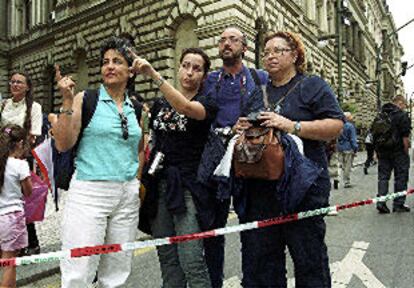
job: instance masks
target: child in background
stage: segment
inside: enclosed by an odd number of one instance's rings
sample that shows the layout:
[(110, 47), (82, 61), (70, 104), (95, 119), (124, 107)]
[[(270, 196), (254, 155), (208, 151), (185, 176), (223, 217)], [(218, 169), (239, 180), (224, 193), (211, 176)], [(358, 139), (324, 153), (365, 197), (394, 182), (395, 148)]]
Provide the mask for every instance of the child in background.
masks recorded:
[[(12, 258), (16, 257), (20, 249), (25, 248), (28, 244), (28, 237), (24, 212), (24, 203), (23, 196), (31, 196), (32, 188), (29, 165), (26, 160), (22, 160), (29, 146), (28, 145), (25, 130), (19, 126), (15, 125), (8, 125), (0, 129), (0, 228), (0, 254), (1, 258)], [(1, 282), (0, 287), (16, 287), (16, 267), (5, 267), (3, 270), (3, 276)]]

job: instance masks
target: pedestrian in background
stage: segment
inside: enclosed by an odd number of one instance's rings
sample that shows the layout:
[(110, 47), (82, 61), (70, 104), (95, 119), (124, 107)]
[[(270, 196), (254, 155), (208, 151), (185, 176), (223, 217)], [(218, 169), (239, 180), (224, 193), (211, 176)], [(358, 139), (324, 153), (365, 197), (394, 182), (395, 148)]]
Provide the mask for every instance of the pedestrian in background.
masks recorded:
[[(394, 172), (394, 193), (406, 191), (409, 177), (409, 168), (410, 164), (409, 155), (411, 124), (410, 118), (404, 110), (406, 107), (406, 100), (403, 95), (398, 95), (393, 98), (393, 102), (384, 104), (380, 111), (387, 114), (391, 121), (392, 135), (389, 137), (392, 141), (388, 146), (377, 144), (375, 133), (374, 136), (374, 141), (378, 159), (378, 196), (384, 196), (388, 194), (388, 189), (391, 173)], [(410, 208), (405, 205), (406, 196), (398, 197), (393, 200), (393, 212), (409, 212)], [(391, 213), (385, 202), (377, 202), (377, 209), (379, 213), (384, 214)]]
[(373, 140), (373, 136), (371, 130), (369, 129), (365, 138), (365, 142), (364, 140), (367, 156), (366, 160), (364, 164), (364, 174), (367, 175), (368, 173), (368, 168), (373, 165), (375, 165), (374, 156), (375, 149)]
[[(56, 78), (63, 100), (58, 119), (52, 125), (58, 151), (65, 151), (77, 145), (75, 164), (76, 168), (71, 180), (62, 217), (62, 249), (67, 250), (78, 247), (131, 242), (135, 241), (137, 232), (139, 199), (138, 195), (139, 185), (139, 165), (143, 162), (141, 151), (143, 147), (142, 134), (137, 118), (135, 106), (128, 96), (127, 87), (133, 83), (134, 76), (129, 69), (133, 61), (127, 50), (132, 44), (124, 38), (110, 37), (102, 42), (100, 49), (100, 69), (103, 82), (96, 92), (98, 97), (93, 115), (80, 137), (82, 122), (83, 100), (92, 95), (85, 91), (74, 95), (75, 82), (68, 76), (62, 77), (58, 68), (56, 72)], [(61, 260), (62, 288), (90, 287), (98, 269), (98, 286), (108, 288), (121, 287), (126, 282), (131, 270), (132, 251), (104, 255)]]
[(344, 188), (348, 188), (352, 187), (351, 182), (350, 176), (352, 167), (353, 160), (358, 150), (357, 136), (355, 127), (352, 121), (353, 118), (351, 112), (345, 112), (346, 121), (343, 128), (342, 132), (338, 139), (337, 150), (339, 154), (339, 157), (342, 169), (342, 175), (344, 186)]
[[(1, 121), (1, 126), (12, 124), (18, 125), (25, 129), (29, 144), (33, 147), (36, 141), (36, 137), (40, 136), (42, 131), (42, 109), (41, 105), (33, 100), (33, 84), (30, 75), (23, 71), (17, 71), (12, 74), (9, 82), (10, 92), (12, 97), (3, 101), (0, 108)], [(21, 255), (25, 255), (40, 254), (40, 249), (39, 242), (36, 230), (35, 223), (27, 224), (28, 236), (28, 247), (21, 251)], [(26, 156), (29, 162), (29, 166), (33, 169), (34, 160), (29, 150)]]
[[(32, 192), (32, 188), (29, 165), (24, 158), (29, 148), (27, 144), (27, 135), (25, 130), (19, 126), (10, 124), (0, 129), (0, 258), (4, 258), (8, 259), (17, 257), (19, 251), (27, 246), (28, 242), (28, 234), (27, 234), (23, 195), (29, 197)], [(0, 282), (0, 287), (16, 287), (16, 267), (11, 266), (2, 268), (3, 275)]]

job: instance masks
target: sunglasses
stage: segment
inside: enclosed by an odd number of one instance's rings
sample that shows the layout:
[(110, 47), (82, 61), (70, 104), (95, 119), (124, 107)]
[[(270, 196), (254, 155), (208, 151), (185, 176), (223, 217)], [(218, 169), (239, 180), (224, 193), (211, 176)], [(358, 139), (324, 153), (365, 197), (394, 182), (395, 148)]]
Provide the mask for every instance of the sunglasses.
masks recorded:
[(124, 140), (127, 140), (129, 136), (128, 125), (128, 120), (124, 114), (123, 113), (119, 113), (119, 114), (121, 121), (122, 136)]

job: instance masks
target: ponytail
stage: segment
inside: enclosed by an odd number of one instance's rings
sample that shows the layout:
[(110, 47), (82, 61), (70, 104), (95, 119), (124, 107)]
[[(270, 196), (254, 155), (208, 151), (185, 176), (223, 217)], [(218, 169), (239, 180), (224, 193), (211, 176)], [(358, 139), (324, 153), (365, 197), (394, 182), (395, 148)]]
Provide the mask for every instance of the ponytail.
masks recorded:
[(4, 178), (7, 161), (9, 156), (16, 148), (17, 143), (23, 140), (25, 143), (27, 138), (25, 129), (24, 129), (17, 125), (11, 124), (1, 128), (0, 133), (0, 194), (4, 183)]

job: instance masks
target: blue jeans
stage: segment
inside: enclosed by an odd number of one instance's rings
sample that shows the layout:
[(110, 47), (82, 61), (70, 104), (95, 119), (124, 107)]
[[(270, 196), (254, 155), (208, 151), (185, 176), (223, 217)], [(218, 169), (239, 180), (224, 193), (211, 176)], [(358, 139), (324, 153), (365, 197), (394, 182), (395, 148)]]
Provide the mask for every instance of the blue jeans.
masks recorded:
[[(177, 244), (158, 246), (157, 249), (161, 270), (164, 288), (186, 288), (188, 283), (189, 287), (203, 288), (204, 287), (211, 287), (211, 284), (205, 259), (203, 253), (203, 249), (202, 240), (194, 240)], [(184, 193), (186, 209), (185, 213), (176, 214), (172, 214), (168, 211), (166, 203), (166, 182), (161, 182), (159, 190), (158, 210), (155, 218), (151, 220), (151, 227), (154, 238), (159, 238), (200, 232), (199, 225), (196, 216), (196, 209), (191, 194), (187, 189)]]
[[(205, 256), (213, 288), (220, 288), (223, 286), (224, 270), (225, 242), (224, 236), (217, 236), (219, 237), (208, 238), (204, 239)], [(226, 227), (230, 204), (230, 199), (222, 200), (215, 199), (214, 211), (215, 217), (212, 226), (207, 229), (209, 230)]]

